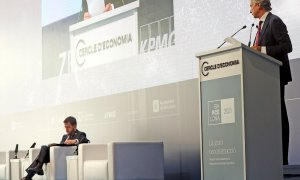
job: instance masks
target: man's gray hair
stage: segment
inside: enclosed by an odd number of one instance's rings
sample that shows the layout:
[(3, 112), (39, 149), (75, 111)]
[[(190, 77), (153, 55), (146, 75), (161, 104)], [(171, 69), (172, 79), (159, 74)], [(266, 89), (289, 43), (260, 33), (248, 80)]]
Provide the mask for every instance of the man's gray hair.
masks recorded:
[(255, 3), (259, 3), (266, 11), (271, 11), (272, 9), (270, 0), (250, 0)]

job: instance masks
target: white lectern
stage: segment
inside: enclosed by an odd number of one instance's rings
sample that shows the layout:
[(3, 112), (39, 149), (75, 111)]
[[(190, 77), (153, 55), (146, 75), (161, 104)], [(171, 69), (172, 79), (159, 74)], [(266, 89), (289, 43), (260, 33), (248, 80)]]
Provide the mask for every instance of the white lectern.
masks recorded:
[(238, 43), (227, 47), (198, 54), (200, 78), (199, 83), (200, 96), (201, 152), (201, 171), (203, 180), (283, 180), (282, 152), (282, 141), (280, 97), (280, 80), (279, 74), (280, 62), (264, 54), (257, 52), (242, 44)]

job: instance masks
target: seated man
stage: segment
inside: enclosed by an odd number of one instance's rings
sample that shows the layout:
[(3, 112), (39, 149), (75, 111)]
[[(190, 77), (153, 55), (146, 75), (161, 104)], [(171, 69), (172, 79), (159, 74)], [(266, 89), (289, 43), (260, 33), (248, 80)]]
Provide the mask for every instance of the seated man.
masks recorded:
[[(77, 122), (75, 118), (70, 116), (71, 117), (67, 117), (64, 121), (64, 124), (67, 134), (63, 135), (62, 139), (60, 143), (60, 144), (65, 145), (77, 145), (81, 143), (87, 143), (90, 141), (86, 138), (86, 134), (77, 130)], [(54, 145), (54, 144), (46, 146), (42, 146), (39, 154), (32, 164), (26, 169), (27, 175), (27, 176), (22, 178), (22, 180), (31, 180), (34, 175), (36, 174), (40, 175), (44, 175), (44, 172), (42, 168), (45, 163), (49, 163), (50, 159), (49, 155), (49, 151), (50, 147)], [(59, 146), (59, 143), (55, 145)]]

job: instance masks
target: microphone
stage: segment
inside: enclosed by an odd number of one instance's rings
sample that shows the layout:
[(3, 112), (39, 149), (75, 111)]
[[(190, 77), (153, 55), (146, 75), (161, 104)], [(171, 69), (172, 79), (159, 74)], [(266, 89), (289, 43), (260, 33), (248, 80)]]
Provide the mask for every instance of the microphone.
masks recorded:
[(15, 151), (14, 159), (18, 159), (17, 154), (18, 156), (18, 144), (16, 144)]
[[(35, 148), (36, 143), (35, 142), (31, 145), (30, 149)], [(27, 158), (29, 154), (29, 150), (28, 149), (26, 156), (25, 154), (25, 158)]]
[[(241, 28), (230, 37), (233, 37), (242, 30), (248, 27), (246, 25)], [(222, 47), (226, 42), (224, 41), (218, 48), (218, 49)]]
[(30, 148), (35, 148), (36, 144), (35, 141)]
[(252, 36), (252, 30), (254, 26), (254, 23), (252, 23), (250, 31), (250, 36), (248, 44), (249, 48), (251, 46)]
[(81, 21), (83, 16), (84, 16), (83, 13), (83, 9), (81, 5), (81, 7), (77, 17), (77, 23)]

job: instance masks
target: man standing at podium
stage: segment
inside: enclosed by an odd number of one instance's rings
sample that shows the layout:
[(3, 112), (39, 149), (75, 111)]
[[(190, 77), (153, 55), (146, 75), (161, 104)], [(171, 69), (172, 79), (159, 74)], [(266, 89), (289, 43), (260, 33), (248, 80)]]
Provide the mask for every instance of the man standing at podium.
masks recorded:
[[(83, 15), (82, 19), (85, 20), (91, 18), (91, 16), (88, 10), (88, 5), (87, 0), (82, 0), (82, 11)], [(102, 12), (107, 12), (112, 10), (112, 5), (111, 3), (107, 3), (104, 8), (104, 11)], [(101, 8), (100, 6), (99, 8)]]
[[(106, 12), (110, 11), (114, 8), (116, 8), (126, 5), (124, 4), (128, 4), (137, 0), (106, 0), (104, 1), (105, 3), (104, 12)], [(89, 8), (88, 5), (87, 0), (82, 0), (82, 9), (83, 15), (82, 19), (85, 20), (91, 18), (91, 16), (89, 12)]]
[(258, 31), (252, 48), (256, 50), (266, 54), (282, 62), (283, 65), (280, 68), (280, 77), (281, 99), (281, 105), (282, 127), (283, 153), (283, 164), (286, 165), (288, 164), (289, 134), (289, 124), (287, 112), (285, 102), (285, 85), (292, 81), (288, 55), (288, 53), (292, 52), (292, 44), (290, 38), (288, 34), (287, 28), (283, 21), (277, 16), (270, 12), (272, 9), (270, 0), (250, 0), (251, 13), (254, 17), (259, 19)]

